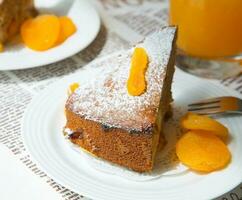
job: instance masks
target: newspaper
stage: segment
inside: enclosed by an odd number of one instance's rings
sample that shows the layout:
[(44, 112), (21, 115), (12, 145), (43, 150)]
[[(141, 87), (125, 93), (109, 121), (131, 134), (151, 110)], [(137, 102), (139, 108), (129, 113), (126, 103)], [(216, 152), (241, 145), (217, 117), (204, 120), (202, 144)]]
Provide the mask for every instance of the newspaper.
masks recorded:
[[(95, 0), (91, 0), (99, 11), (102, 18), (102, 23), (100, 31), (96, 39), (88, 48), (74, 56), (63, 61), (49, 65), (31, 69), (24, 70), (6, 71), (0, 72), (0, 143), (9, 148), (13, 154), (25, 164), (29, 169), (33, 171), (33, 175), (45, 180), (48, 185), (62, 195), (63, 199), (77, 200), (80, 199), (89, 199), (67, 189), (48, 177), (48, 175), (41, 171), (31, 159), (23, 144), (21, 137), (21, 122), (24, 111), (33, 97), (35, 95), (52, 83), (81, 69), (81, 67), (101, 57), (122, 49), (126, 49), (135, 42), (140, 40), (154, 30), (162, 26), (167, 24), (168, 2), (159, 0)], [(219, 82), (236, 91), (242, 95), (242, 74)], [(216, 200), (237, 200), (242, 199), (242, 184), (237, 188), (221, 197)]]

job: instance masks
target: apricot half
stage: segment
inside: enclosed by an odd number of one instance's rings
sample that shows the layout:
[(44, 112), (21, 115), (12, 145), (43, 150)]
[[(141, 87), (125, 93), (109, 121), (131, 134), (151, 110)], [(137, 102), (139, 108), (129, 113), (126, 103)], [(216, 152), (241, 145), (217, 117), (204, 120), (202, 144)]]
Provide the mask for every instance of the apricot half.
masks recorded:
[(228, 137), (228, 133), (229, 133), (228, 129), (223, 125), (217, 121), (209, 117), (203, 115), (199, 115), (191, 113), (187, 113), (181, 120), (181, 126), (186, 129), (191, 130), (202, 130), (207, 131), (216, 135), (222, 139), (224, 141), (226, 141)]
[(4, 51), (4, 47), (2, 43), (0, 43), (0, 53)]
[(76, 32), (77, 29), (75, 25), (72, 20), (69, 17), (65, 16), (61, 16), (63, 17), (59, 17), (60, 25), (60, 32), (59, 36), (57, 40), (57, 45), (62, 43), (69, 37)]
[(21, 27), (21, 34), (24, 44), (33, 50), (42, 51), (52, 48), (56, 43), (59, 36), (60, 30), (60, 22), (57, 16), (51, 15), (41, 15), (33, 19), (30, 19), (24, 22)]
[(202, 172), (210, 172), (224, 168), (230, 161), (231, 157), (230, 151), (228, 150), (227, 146), (223, 143), (221, 139), (216, 136), (215, 135), (200, 131), (189, 131), (182, 136), (176, 145), (176, 153), (180, 161), (185, 165), (194, 170)]

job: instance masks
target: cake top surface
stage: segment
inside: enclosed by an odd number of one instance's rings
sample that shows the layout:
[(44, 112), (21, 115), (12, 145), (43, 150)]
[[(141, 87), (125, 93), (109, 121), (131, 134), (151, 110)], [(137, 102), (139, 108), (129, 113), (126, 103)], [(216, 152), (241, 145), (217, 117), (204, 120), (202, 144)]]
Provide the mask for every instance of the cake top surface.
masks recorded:
[(176, 27), (165, 27), (160, 30), (153, 33), (140, 42), (134, 47), (143, 47), (147, 52), (149, 60), (148, 68), (145, 75), (147, 86), (146, 92), (139, 96), (132, 96), (128, 94), (126, 85), (129, 75), (131, 58), (133, 49), (128, 50), (111, 57), (103, 64), (102, 69), (98, 77), (94, 77), (94, 79), (84, 85), (81, 85), (69, 98), (66, 104), (66, 108), (86, 119), (92, 120), (103, 124), (110, 127), (121, 128), (128, 130), (143, 131), (148, 130), (155, 122), (158, 112), (163, 84), (171, 52), (172, 51), (174, 38), (176, 31)]

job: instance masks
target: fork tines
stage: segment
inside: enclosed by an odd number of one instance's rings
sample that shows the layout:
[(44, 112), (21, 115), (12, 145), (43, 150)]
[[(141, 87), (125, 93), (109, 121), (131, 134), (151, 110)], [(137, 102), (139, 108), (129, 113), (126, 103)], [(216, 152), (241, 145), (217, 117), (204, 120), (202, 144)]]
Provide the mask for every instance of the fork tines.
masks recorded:
[(219, 103), (218, 101), (214, 103), (208, 103), (211, 105), (206, 104), (196, 103), (189, 105), (188, 110), (188, 111), (193, 112), (195, 112), (199, 114), (207, 115), (212, 114), (219, 113), (218, 111), (220, 108), (221, 107), (217, 104)]
[(196, 102), (188, 105), (188, 111), (194, 112), (200, 114), (206, 115), (222, 113), (229, 111), (234, 111), (237, 109), (238, 109), (237, 103), (238, 99), (234, 97), (215, 97), (217, 98), (212, 98)]
[(220, 113), (222, 112), (220, 104), (221, 100), (221, 97), (215, 97), (217, 98), (212, 98), (196, 102), (188, 105), (188, 111), (193, 112), (195, 112), (199, 114), (206, 115)]

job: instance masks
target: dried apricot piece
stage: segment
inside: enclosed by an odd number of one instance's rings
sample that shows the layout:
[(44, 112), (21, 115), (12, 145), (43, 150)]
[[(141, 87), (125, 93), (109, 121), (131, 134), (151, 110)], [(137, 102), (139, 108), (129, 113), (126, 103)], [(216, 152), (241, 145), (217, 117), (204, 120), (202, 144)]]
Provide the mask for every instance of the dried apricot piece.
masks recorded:
[(216, 135), (222, 139), (224, 141), (226, 141), (228, 137), (228, 133), (229, 133), (228, 129), (223, 125), (217, 121), (209, 117), (203, 115), (199, 115), (192, 113), (187, 113), (181, 120), (181, 126), (186, 129), (191, 130), (202, 130), (210, 132)]
[(75, 92), (76, 89), (79, 88), (80, 84), (79, 86), (79, 83), (73, 83), (69, 86), (68, 91), (68, 95), (70, 95)]
[(62, 43), (73, 34), (75, 33), (77, 29), (75, 25), (72, 20), (69, 17), (65, 16), (61, 16), (63, 17), (59, 17), (60, 25), (60, 33), (56, 43), (58, 45)]
[(55, 45), (60, 33), (60, 23), (58, 17), (57, 17), (53, 15), (41, 15), (33, 19), (29, 19), (24, 22), (21, 27), (21, 34), (24, 44), (33, 50), (42, 51), (52, 48)]
[(144, 48), (142, 48), (138, 47), (140, 48), (135, 48), (133, 55), (132, 55), (130, 72), (129, 77), (127, 83), (127, 89), (129, 94), (133, 96), (138, 96), (145, 92), (146, 88), (146, 85), (145, 74), (148, 64), (148, 56)]
[(0, 43), (0, 53), (4, 51), (4, 47), (2, 43)]
[(189, 131), (182, 136), (176, 145), (176, 153), (180, 161), (185, 165), (194, 170), (204, 172), (210, 172), (221, 169), (227, 166), (231, 159), (231, 154), (227, 146), (223, 143), (221, 139), (214, 135), (206, 132), (200, 131)]

